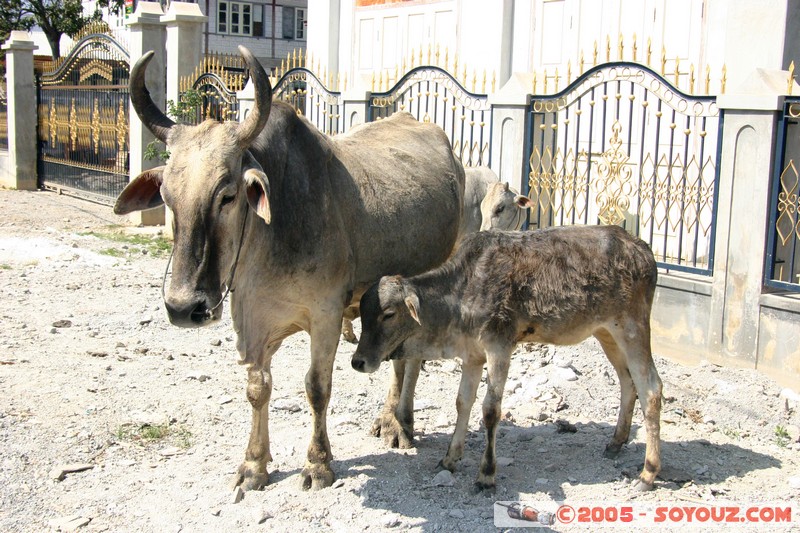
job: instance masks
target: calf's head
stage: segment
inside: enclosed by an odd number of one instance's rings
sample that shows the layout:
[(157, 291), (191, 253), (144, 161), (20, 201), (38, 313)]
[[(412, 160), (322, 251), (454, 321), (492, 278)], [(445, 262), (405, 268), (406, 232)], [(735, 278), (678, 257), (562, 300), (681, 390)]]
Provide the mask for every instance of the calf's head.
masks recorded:
[(117, 199), (114, 210), (118, 215), (166, 204), (172, 212), (174, 236), (173, 269), (169, 286), (165, 294), (165, 305), (171, 322), (177, 326), (198, 327), (219, 319), (222, 310), (223, 286), (235, 282), (230, 279), (244, 235), (249, 209), (269, 225), (271, 218), (269, 203), (269, 182), (262, 168), (247, 149), (266, 124), (271, 106), (272, 90), (266, 72), (248, 50), (240, 46), (240, 50), (249, 69), (256, 91), (255, 107), (243, 123), (207, 121), (195, 126), (176, 124), (156, 107), (144, 84), (145, 70), (153, 55), (150, 51), (136, 63), (131, 73), (131, 102), (142, 122), (159, 140), (165, 143), (170, 156), (165, 165), (145, 171), (130, 182)]
[(520, 230), (526, 218), (526, 214), (524, 210), (533, 207), (534, 203), (530, 198), (519, 194), (509, 187), (508, 183), (493, 183), (489, 187), (481, 204), (482, 221), (480, 230), (485, 231), (490, 229), (511, 230)]
[(381, 363), (388, 360), (398, 347), (421, 326), (418, 310), (420, 305), (418, 296), (412, 287), (398, 276), (385, 276), (377, 283), (370, 287), (362, 297), (360, 303), (360, 309), (362, 332), (357, 348), (351, 360), (352, 367), (361, 372), (371, 373), (378, 369)]

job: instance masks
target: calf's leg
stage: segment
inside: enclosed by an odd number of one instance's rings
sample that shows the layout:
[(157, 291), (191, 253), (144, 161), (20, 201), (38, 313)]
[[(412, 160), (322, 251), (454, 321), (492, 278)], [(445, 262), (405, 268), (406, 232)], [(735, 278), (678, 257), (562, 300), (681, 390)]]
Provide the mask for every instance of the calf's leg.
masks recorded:
[(608, 458), (615, 458), (619, 453), (622, 446), (628, 441), (636, 399), (636, 390), (628, 368), (625, 356), (610, 333), (605, 330), (600, 330), (593, 335), (600, 343), (608, 359), (616, 371), (620, 385), (620, 404), (616, 428), (612, 439), (607, 445), (603, 455)]
[(476, 397), (477, 389), (479, 385), (484, 361), (479, 362), (463, 362), (462, 367), (462, 375), (456, 401), (457, 417), (456, 424), (448, 450), (444, 458), (440, 461), (439, 465), (447, 470), (454, 471), (457, 463), (463, 456), (464, 443), (468, 425), (470, 413)]
[(487, 390), (483, 404), (483, 420), (486, 431), (486, 447), (482, 458), (476, 482), (478, 490), (495, 487), (496, 459), (495, 448), (497, 427), (501, 417), (501, 404), (509, 367), (512, 348), (498, 347), (487, 349)]
[(415, 389), (422, 363), (421, 359), (409, 359), (407, 360), (394, 360), (392, 380), (381, 414), (373, 423), (372, 434), (377, 437), (382, 437), (387, 446), (394, 448), (413, 448), (413, 403)]
[(652, 490), (655, 478), (661, 468), (660, 455), (660, 416), (662, 397), (662, 383), (653, 362), (650, 341), (649, 314), (644, 314), (644, 318), (640, 320), (630, 317), (623, 321), (623, 327), (616, 331), (611, 331), (614, 338), (624, 353), (630, 375), (635, 385), (643, 413), (646, 432), (646, 447), (644, 467), (634, 488), (640, 491)]

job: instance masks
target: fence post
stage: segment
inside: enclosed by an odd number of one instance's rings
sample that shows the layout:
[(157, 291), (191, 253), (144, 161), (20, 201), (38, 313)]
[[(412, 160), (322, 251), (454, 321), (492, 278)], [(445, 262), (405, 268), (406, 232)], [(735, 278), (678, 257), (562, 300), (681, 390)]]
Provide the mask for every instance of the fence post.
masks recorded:
[(37, 186), (37, 146), (35, 113), (36, 107), (36, 89), (33, 62), (33, 52), (37, 47), (26, 31), (12, 31), (10, 36), (2, 48), (7, 51), (7, 79), (8, 165), (0, 183), (3, 186), (20, 190), (35, 190)]
[(172, 2), (166, 14), (161, 20), (166, 26), (166, 63), (167, 67), (166, 100), (171, 100), (177, 104), (179, 102), (180, 84), (180, 78), (191, 75), (202, 60), (203, 40), (203, 26), (207, 19), (201, 12), (200, 7), (196, 4), (181, 2)]
[[(165, 25), (161, 20), (163, 13), (161, 6), (158, 2), (149, 2), (139, 1), (136, 10), (128, 21), (130, 32), (129, 50), (131, 66), (147, 51), (153, 50), (155, 54), (146, 71), (146, 86), (154, 103), (163, 111), (165, 106)], [(131, 104), (129, 112), (130, 120), (130, 174), (132, 178), (137, 176), (143, 171), (159, 165), (158, 159), (145, 160), (143, 155), (146, 148), (155, 138), (140, 121)], [(164, 224), (165, 219), (163, 206), (130, 215), (134, 222), (144, 225), (155, 225)]]
[(527, 74), (514, 74), (504, 86), (496, 93), (489, 95), (492, 115), (491, 154), (490, 166), (498, 175), (503, 182), (507, 182), (524, 194), (527, 194), (528, 156), (528, 135), (527, 126), (531, 84)]
[(762, 365), (758, 358), (759, 342), (760, 299), (763, 291), (764, 256), (770, 207), (770, 186), (774, 163), (774, 143), (777, 137), (778, 112), (782, 111), (787, 74), (783, 71), (758, 69), (736, 90), (717, 98), (718, 108), (725, 114), (721, 143), (714, 266), (711, 299), (710, 350), (723, 358), (725, 363), (753, 368)]
[(363, 124), (370, 121), (369, 112), (369, 105), (371, 97), (371, 92), (363, 88), (356, 87), (341, 93), (342, 109), (342, 124), (341, 131), (345, 132), (354, 126), (359, 124)]

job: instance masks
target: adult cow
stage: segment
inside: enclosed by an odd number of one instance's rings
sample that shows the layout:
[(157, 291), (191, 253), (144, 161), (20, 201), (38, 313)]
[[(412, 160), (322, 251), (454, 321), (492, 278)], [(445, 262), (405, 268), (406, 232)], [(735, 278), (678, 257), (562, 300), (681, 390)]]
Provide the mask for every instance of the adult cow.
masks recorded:
[(131, 70), (131, 102), (142, 121), (172, 154), (165, 166), (143, 172), (128, 185), (117, 200), (114, 212), (122, 214), (166, 204), (174, 215), (174, 259), (170, 285), (164, 300), (171, 323), (185, 327), (203, 326), (219, 319), (227, 290), (231, 295), (231, 311), (241, 363), (248, 367), (247, 397), (252, 406), (252, 430), (237, 482), (244, 489), (259, 489), (268, 482), (267, 463), (271, 460), (268, 424), (268, 405), (272, 389), (271, 360), (284, 338), (303, 329), (311, 335), (311, 361), (304, 383), (313, 418), (312, 436), (301, 478), (303, 489), (329, 487), (334, 480), (326, 421), (333, 365), (344, 308), (356, 305), (366, 288), (386, 273), (417, 274), (446, 260), (455, 242), (463, 203), (464, 172), (441, 128), (418, 122), (405, 112), (384, 120), (354, 128), (348, 134), (328, 139), (286, 103), (272, 102), (272, 88), (264, 69), (246, 48), (239, 46), (255, 86), (255, 106), (243, 123), (207, 121), (195, 126), (175, 124), (154, 105), (144, 85), (144, 74), (153, 52), (146, 53)]

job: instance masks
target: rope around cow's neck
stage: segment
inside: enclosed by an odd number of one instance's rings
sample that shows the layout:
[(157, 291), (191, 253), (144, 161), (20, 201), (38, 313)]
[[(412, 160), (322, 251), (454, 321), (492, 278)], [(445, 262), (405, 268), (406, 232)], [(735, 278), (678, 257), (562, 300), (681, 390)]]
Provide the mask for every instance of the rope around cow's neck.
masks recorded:
[[(233, 282), (244, 238), (245, 229), (248, 216), (249, 209), (246, 205), (238, 246), (234, 260), (228, 279), (225, 284), (225, 291), (218, 303), (206, 311), (206, 316), (210, 316), (224, 301), (230, 292)], [(167, 277), (169, 273), (169, 269), (174, 255), (174, 245), (167, 263), (162, 283), (161, 294), (162, 292), (162, 300), (166, 300), (165, 287)]]

